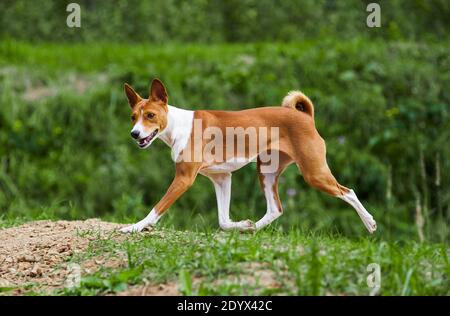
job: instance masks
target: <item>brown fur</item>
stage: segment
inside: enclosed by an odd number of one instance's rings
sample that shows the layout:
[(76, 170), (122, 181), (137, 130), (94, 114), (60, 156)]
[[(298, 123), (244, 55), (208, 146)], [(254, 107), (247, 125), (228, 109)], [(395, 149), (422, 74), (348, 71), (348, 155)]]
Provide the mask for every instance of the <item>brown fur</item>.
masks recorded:
[[(194, 119), (202, 119), (203, 124), (202, 129), (209, 127), (220, 127), (225, 138), (226, 132), (226, 127), (256, 127), (278, 127), (280, 139), (276, 144), (269, 137), (266, 145), (251, 153), (247, 141), (245, 151), (239, 155), (249, 158), (257, 156), (269, 150), (279, 150), (281, 159), (275, 182), (272, 189), (281, 213), (282, 209), (277, 190), (278, 178), (287, 165), (295, 162), (300, 170), (306, 182), (314, 188), (334, 196), (340, 196), (350, 191), (349, 189), (339, 184), (332, 174), (327, 164), (325, 142), (316, 129), (314, 122), (314, 110), (311, 101), (302, 94), (283, 102), (283, 107), (267, 107), (250, 109), (239, 111), (214, 111), (200, 110), (194, 112)], [(168, 99), (166, 91), (161, 81), (155, 79), (152, 84), (149, 99), (143, 99), (129, 86), (125, 84), (125, 91), (136, 120), (143, 114), (145, 126), (152, 129), (156, 128), (163, 130), (167, 125), (167, 105)], [(164, 212), (193, 184), (198, 172), (209, 167), (216, 162), (177, 162), (175, 178), (164, 196), (155, 208), (160, 215)], [(195, 153), (192, 134), (186, 149), (192, 157)], [(224, 162), (232, 158), (226, 156), (226, 141), (223, 141)], [(257, 167), (262, 188), (264, 176), (260, 171), (260, 162)], [(154, 116), (151, 120), (145, 117), (147, 112), (152, 112)], [(202, 147), (209, 141), (204, 139)], [(297, 106), (300, 102), (302, 110)], [(255, 133), (258, 138), (259, 133)]]

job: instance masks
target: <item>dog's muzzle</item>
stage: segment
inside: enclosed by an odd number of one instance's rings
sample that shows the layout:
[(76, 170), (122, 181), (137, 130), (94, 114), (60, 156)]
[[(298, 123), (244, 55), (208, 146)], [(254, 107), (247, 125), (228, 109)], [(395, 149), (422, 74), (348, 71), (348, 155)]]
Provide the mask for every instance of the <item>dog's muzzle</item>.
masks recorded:
[[(150, 135), (144, 138), (137, 140), (138, 146), (141, 148), (145, 148), (153, 139), (158, 133), (158, 129), (155, 129)], [(133, 134), (132, 136), (134, 137)]]

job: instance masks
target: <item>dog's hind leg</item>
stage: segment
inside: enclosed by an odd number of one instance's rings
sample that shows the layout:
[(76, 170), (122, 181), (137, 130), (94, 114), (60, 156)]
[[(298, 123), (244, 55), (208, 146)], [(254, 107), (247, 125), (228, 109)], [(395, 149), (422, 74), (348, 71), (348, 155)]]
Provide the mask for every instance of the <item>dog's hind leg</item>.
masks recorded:
[(257, 230), (261, 229), (270, 224), (277, 218), (282, 215), (283, 211), (281, 203), (278, 192), (278, 183), (279, 177), (286, 167), (288, 165), (292, 162), (292, 159), (287, 155), (279, 151), (278, 160), (278, 166), (276, 170), (272, 170), (272, 172), (264, 170), (264, 164), (263, 166), (260, 159), (258, 156), (257, 163), (257, 167), (260, 184), (265, 196), (267, 204), (267, 208), (266, 213), (256, 224), (256, 228)]
[(337, 196), (341, 199), (345, 201), (351, 205), (357, 212), (364, 224), (367, 230), (371, 233), (375, 232), (377, 228), (377, 226), (375, 220), (374, 220), (372, 215), (368, 212), (359, 200), (356, 195), (354, 191), (350, 189), (348, 192), (343, 195)]
[(233, 222), (230, 218), (229, 209), (230, 209), (231, 189), (231, 173), (212, 173), (210, 174), (205, 174), (214, 184), (216, 194), (218, 211), (219, 223), (221, 229), (225, 230), (229, 230), (236, 229), (242, 231), (255, 231), (255, 224), (249, 220), (245, 220), (237, 222)]
[(369, 232), (372, 233), (376, 230), (376, 223), (371, 214), (366, 210), (357, 197), (354, 191), (344, 186), (340, 185), (332, 174), (326, 162), (326, 152), (325, 143), (321, 137), (318, 135), (314, 140), (306, 141), (296, 152), (296, 161), (306, 182), (313, 187), (328, 194), (339, 198), (350, 204), (357, 212), (362, 221)]

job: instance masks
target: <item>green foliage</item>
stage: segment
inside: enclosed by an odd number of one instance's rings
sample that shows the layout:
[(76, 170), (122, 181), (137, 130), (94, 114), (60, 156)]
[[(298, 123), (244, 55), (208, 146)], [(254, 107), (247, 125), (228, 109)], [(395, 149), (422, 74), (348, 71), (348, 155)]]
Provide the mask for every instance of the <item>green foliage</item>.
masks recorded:
[(192, 279), (190, 274), (189, 271), (183, 270), (182, 269), (179, 273), (179, 282), (181, 285), (181, 291), (183, 295), (192, 295)]
[(68, 0), (27, 1), (23, 0), (3, 0), (0, 4), (0, 37), (34, 41), (63, 41), (78, 42), (83, 41), (96, 42), (100, 41), (160, 43), (175, 42), (228, 42), (295, 41), (327, 36), (333, 36), (345, 39), (350, 39), (356, 36), (366, 36), (371, 38), (400, 39), (416, 39), (430, 38), (437, 39), (448, 35), (450, 7), (448, 0), (380, 0), (382, 27), (369, 29), (366, 25), (368, 0), (333, 1), (329, 0), (285, 0), (281, 1), (263, 0), (151, 0), (129, 0), (107, 1), (80, 0), (75, 2), (81, 5), (81, 28), (70, 28), (66, 26)]
[[(327, 141), (329, 164), (339, 182), (354, 189), (379, 221), (379, 233), (386, 238), (416, 238), (415, 211), (419, 204), (425, 217), (425, 238), (442, 240), (448, 238), (449, 180), (449, 93), (449, 66), (448, 43), (424, 44), (372, 41), (355, 39), (346, 43), (333, 40), (312, 41), (299, 44), (259, 44), (206, 46), (174, 45), (159, 47), (140, 45), (33, 45), (8, 41), (0, 44), (0, 207), (5, 221), (20, 216), (37, 217), (84, 218), (97, 216), (130, 221), (140, 218), (160, 199), (173, 178), (174, 168), (167, 146), (157, 140), (147, 151), (138, 150), (129, 136), (129, 109), (123, 91), (123, 82), (130, 82), (143, 95), (147, 95), (151, 77), (160, 77), (167, 84), (170, 104), (189, 109), (221, 109), (234, 110), (265, 105), (277, 105), (289, 89), (302, 89), (315, 103), (317, 128)], [(323, 195), (306, 186), (295, 167), (291, 166), (281, 179), (280, 192), (286, 212), (278, 222), (286, 228), (295, 225), (317, 229), (335, 229), (349, 235), (365, 233), (363, 226), (352, 209), (341, 201)], [(172, 208), (164, 220), (178, 227), (217, 225), (215, 196), (208, 180), (201, 178)], [(254, 165), (235, 173), (231, 208), (234, 219), (258, 218), (265, 212), (265, 202), (259, 188)]]
[[(164, 229), (148, 234), (93, 239), (88, 250), (69, 259), (78, 264), (89, 258), (122, 255), (127, 258), (128, 267), (104, 268), (81, 279), (81, 287), (56, 293), (69, 295), (119, 293), (131, 285), (176, 283), (180, 292), (187, 295), (295, 294), (304, 295), (368, 295), (366, 265), (377, 262), (381, 267), (381, 295), (448, 295), (450, 267), (448, 257), (450, 194), (450, 105), (449, 0), (380, 0), (382, 28), (366, 27), (368, 1), (292, 0), (163, 0), (75, 1), (81, 5), (82, 28), (66, 27), (68, 1), (51, 0), (41, 1), (5, 0), (0, 2), (0, 227), (18, 225), (30, 219), (78, 219), (95, 217), (128, 223), (141, 219), (164, 194), (175, 172), (168, 148), (158, 140), (146, 151), (139, 150), (130, 137), (129, 109), (123, 91), (124, 81), (132, 84), (141, 95), (146, 96), (151, 78), (160, 77), (168, 88), (170, 104), (183, 108), (236, 110), (267, 105), (277, 105), (289, 90), (302, 89), (315, 103), (317, 128), (327, 143), (328, 163), (339, 182), (354, 189), (378, 222), (376, 237), (362, 237), (367, 233), (352, 207), (307, 187), (295, 166), (290, 166), (280, 180), (280, 194), (285, 212), (270, 228), (253, 235), (217, 232), (216, 199), (211, 183), (200, 176), (193, 187), (171, 207), (160, 224)], [(231, 209), (233, 219), (259, 219), (266, 209), (253, 164), (234, 173)], [(278, 287), (260, 286), (261, 269)], [(39, 295), (32, 284), (27, 284), (26, 295)], [(9, 292), (14, 288), (2, 287), (0, 294)]]

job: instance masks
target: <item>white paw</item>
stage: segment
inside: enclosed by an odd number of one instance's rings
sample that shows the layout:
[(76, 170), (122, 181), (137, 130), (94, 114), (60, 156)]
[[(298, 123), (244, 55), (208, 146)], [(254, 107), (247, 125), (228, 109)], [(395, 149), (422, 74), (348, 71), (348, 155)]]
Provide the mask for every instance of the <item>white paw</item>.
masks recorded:
[(367, 217), (369, 218), (365, 218), (364, 221), (363, 220), (365, 226), (369, 232), (371, 234), (375, 232), (377, 228), (377, 226), (376, 221), (372, 218), (374, 217)]
[(250, 232), (256, 231), (256, 226), (254, 222), (250, 220), (247, 219), (236, 223), (236, 228), (241, 231), (252, 231)]
[(128, 233), (141, 232), (146, 226), (140, 223), (136, 223), (136, 224), (122, 228), (121, 230), (120, 228), (120, 232), (124, 233)]

